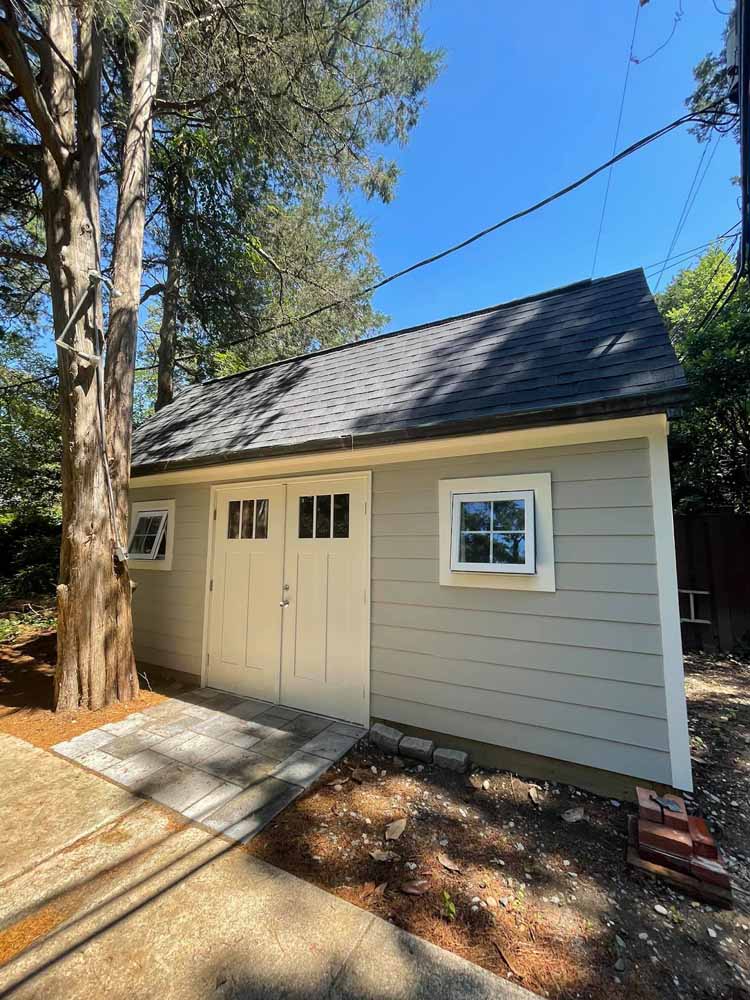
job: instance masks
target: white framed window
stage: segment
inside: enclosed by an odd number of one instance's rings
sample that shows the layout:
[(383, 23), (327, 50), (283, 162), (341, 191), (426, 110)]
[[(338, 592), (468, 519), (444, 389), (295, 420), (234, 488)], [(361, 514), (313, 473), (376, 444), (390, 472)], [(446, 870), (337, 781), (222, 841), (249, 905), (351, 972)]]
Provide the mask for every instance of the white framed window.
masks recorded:
[(131, 569), (149, 569), (170, 570), (172, 566), (175, 510), (175, 500), (150, 500), (131, 503), (128, 555)]
[(534, 574), (536, 570), (535, 549), (534, 490), (529, 490), (453, 493), (452, 499), (451, 570), (459, 572), (478, 572)]
[(551, 478), (550, 473), (530, 473), (520, 475), (475, 477), (439, 480), (439, 579), (442, 586), (555, 592), (555, 578)]

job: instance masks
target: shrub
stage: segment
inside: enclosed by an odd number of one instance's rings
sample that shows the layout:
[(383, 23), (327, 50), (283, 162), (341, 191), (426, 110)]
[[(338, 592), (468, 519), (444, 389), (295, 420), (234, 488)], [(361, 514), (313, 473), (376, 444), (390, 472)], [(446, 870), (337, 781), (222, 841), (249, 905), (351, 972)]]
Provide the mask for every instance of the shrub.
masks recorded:
[(38, 595), (53, 596), (58, 577), (61, 526), (58, 519), (42, 513), (15, 514), (0, 522), (0, 591), (4, 600), (12, 598), (25, 598)]

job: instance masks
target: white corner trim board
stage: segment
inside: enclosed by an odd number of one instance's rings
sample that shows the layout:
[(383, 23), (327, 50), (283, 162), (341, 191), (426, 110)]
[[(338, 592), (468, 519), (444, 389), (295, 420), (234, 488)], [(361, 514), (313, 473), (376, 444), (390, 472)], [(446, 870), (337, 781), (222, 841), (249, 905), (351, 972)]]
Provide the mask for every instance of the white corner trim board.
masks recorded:
[[(555, 573), (551, 479), (550, 472), (505, 476), (489, 476), (439, 480), (439, 578), (441, 586), (548, 592), (555, 592)], [(520, 492), (531, 491), (534, 495), (536, 565), (534, 574), (453, 570), (451, 554), (454, 526), (453, 497), (465, 494)]]
[(681, 635), (673, 515), (667, 441), (668, 428), (665, 419), (663, 428), (652, 431), (648, 436), (658, 592), (669, 747), (673, 787), (691, 792), (693, 788)]

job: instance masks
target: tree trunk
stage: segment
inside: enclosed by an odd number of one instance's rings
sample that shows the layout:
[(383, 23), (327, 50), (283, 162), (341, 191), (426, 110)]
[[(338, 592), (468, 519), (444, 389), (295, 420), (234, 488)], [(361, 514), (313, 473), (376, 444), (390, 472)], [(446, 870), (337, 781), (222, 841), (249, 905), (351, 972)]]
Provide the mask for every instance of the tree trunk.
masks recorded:
[[(81, 705), (96, 709), (110, 700), (104, 667), (108, 634), (111, 627), (109, 600), (114, 582), (113, 553), (98, 415), (96, 368), (69, 350), (58, 349), (62, 435), (62, 493), (63, 523), (59, 587), (58, 663), (55, 678), (55, 708), (68, 711)], [(99, 160), (101, 140), (99, 106), (101, 60), (100, 43), (91, 18), (85, 14), (80, 18), (77, 61), (80, 80), (77, 115), (74, 87), (70, 71), (52, 50), (46, 97), (64, 149), (77, 151), (77, 156), (66, 156), (61, 166), (48, 150), (45, 154), (43, 197), (54, 326), (58, 338), (82, 297), (86, 297), (81, 317), (66, 334), (65, 343), (89, 355), (101, 353), (102, 308), (100, 290), (90, 288), (89, 271), (98, 272), (100, 264), (99, 200)], [(51, 0), (48, 29), (62, 55), (72, 64), (75, 60), (71, 8), (61, 0)]]
[[(131, 451), (133, 391), (149, 166), (152, 130), (151, 114), (159, 78), (167, 0), (157, 0), (140, 33), (133, 70), (131, 100), (121, 168), (113, 259), (113, 281), (117, 296), (112, 300), (108, 333), (105, 375), (105, 395), (107, 418), (107, 449), (114, 493), (116, 529), (121, 541), (126, 539), (128, 515), (128, 487)], [(138, 687), (132, 643), (131, 581), (125, 570), (118, 578), (119, 586), (113, 600), (114, 626), (108, 637), (107, 661), (108, 683), (114, 685), (120, 698), (134, 694)]]
[(162, 316), (159, 333), (157, 394), (155, 404), (156, 411), (173, 401), (173, 387), (177, 334), (177, 316), (180, 290), (181, 242), (180, 223), (174, 210), (168, 210), (169, 231), (167, 277), (162, 299)]

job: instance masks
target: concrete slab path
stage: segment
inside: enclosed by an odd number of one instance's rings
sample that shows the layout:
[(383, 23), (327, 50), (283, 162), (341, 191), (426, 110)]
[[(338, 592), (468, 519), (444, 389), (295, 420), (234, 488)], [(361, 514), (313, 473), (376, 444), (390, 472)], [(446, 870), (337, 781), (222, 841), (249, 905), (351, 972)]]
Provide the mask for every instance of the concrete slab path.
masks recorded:
[(244, 847), (195, 824), (153, 801), (146, 801), (85, 769), (0, 733), (0, 837), (6, 857), (0, 884), (0, 997), (18, 1000), (87, 1000), (96, 995), (112, 1000), (205, 1000), (210, 997), (225, 1000), (429, 1000), (532, 1000), (533, 995), (251, 856)]
[(141, 795), (150, 798), (241, 842), (246, 842), (365, 735), (366, 729), (319, 716), (205, 688), (189, 691), (115, 723), (107, 724), (54, 746), (52, 751), (76, 762)]

